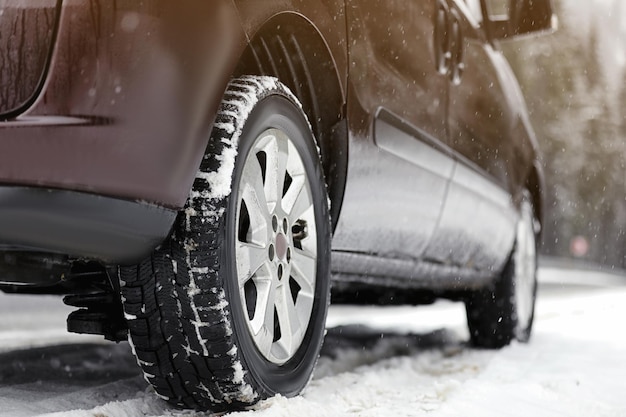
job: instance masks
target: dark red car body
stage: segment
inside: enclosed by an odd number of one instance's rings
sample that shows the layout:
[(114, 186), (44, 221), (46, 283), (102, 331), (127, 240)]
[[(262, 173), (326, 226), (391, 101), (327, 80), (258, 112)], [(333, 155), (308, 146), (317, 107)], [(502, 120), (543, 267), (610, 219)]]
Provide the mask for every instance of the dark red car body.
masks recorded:
[[(483, 284), (500, 271), (512, 249), (521, 194), (526, 188), (533, 194), (534, 206), (540, 211), (542, 175), (533, 133), (518, 85), (495, 40), (504, 36), (464, 0), (348, 0), (344, 1), (168, 0), (66, 0), (33, 2), (13, 0), (3, 3), (0, 30), (0, 244), (5, 266), (0, 281), (5, 285), (55, 285), (64, 279), (57, 266), (80, 260), (95, 260), (107, 264), (133, 263), (149, 254), (168, 234), (179, 209), (183, 208), (205, 149), (213, 119), (230, 78), (244, 74), (275, 75), (297, 95), (311, 121), (320, 146), (329, 191), (334, 228), (333, 271), (342, 282), (376, 282), (377, 276), (400, 286), (452, 289)], [(10, 266), (32, 264), (37, 259), (54, 274), (14, 273)], [(538, 18), (537, 28), (547, 28), (549, 24)]]

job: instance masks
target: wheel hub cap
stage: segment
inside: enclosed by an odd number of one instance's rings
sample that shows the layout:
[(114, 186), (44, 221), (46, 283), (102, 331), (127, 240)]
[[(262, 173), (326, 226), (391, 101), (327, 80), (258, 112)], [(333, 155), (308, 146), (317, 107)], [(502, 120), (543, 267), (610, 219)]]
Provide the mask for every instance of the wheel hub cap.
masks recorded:
[(277, 235), (276, 240), (276, 251), (278, 258), (282, 261), (286, 260), (286, 256), (288, 247), (288, 242), (286, 236), (281, 233)]
[(242, 308), (249, 332), (259, 352), (270, 362), (280, 365), (292, 358), (302, 344), (312, 315), (317, 269), (317, 237), (312, 195), (308, 177), (301, 156), (291, 139), (282, 130), (270, 129), (258, 136), (245, 160), (238, 190), (236, 219), (237, 237), (235, 252), (237, 267), (237, 276)]

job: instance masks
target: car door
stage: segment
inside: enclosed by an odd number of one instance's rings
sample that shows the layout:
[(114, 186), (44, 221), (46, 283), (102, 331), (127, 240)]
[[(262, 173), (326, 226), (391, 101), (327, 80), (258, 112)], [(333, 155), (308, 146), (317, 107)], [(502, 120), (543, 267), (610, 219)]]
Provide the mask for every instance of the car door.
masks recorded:
[(450, 46), (451, 60), (448, 72), (450, 84), (448, 118), (448, 146), (455, 151), (456, 162), (439, 227), (438, 234), (432, 242), (426, 256), (436, 262), (481, 270), (492, 270), (503, 263), (513, 242), (515, 215), (511, 196), (518, 174), (515, 170), (521, 165), (515, 161), (525, 156), (515, 151), (513, 132), (519, 103), (512, 92), (518, 90), (505, 58), (488, 40), (484, 27), (480, 0), (448, 0), (450, 11)]
[(333, 248), (336, 252), (369, 253), (380, 257), (415, 260), (422, 256), (436, 228), (454, 163), (449, 154), (441, 146), (446, 137), (446, 110), (448, 82), (446, 75), (440, 71), (442, 56), (435, 38), (446, 35), (437, 31), (436, 22), (445, 18), (445, 3), (435, 0), (347, 0), (346, 12), (349, 35), (349, 79), (348, 114), (350, 138), (348, 178), (341, 218), (336, 230)]

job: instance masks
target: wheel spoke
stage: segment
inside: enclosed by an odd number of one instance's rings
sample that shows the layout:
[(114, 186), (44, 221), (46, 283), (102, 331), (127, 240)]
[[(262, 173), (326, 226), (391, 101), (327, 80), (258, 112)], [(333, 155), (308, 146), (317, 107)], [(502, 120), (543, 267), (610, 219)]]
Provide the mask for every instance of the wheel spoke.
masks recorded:
[(264, 265), (268, 262), (267, 250), (263, 247), (258, 246), (255, 244), (251, 244), (242, 242), (238, 242), (236, 255), (239, 286), (242, 288), (249, 279)]
[(272, 355), (276, 358), (283, 358), (292, 356), (293, 352), (291, 352), (291, 348), (288, 344), (288, 340), (283, 338), (272, 345)]
[(256, 304), (253, 319), (249, 323), (253, 338), (258, 341), (262, 336), (263, 327), (270, 332), (270, 340), (273, 335), (274, 313), (274, 308), (276, 289), (275, 281), (270, 273), (260, 277), (256, 277), (254, 281), (256, 286), (256, 300), (254, 300)]
[(266, 323), (266, 313), (269, 307), (273, 309), (273, 301), (271, 301), (273, 297), (273, 280), (270, 274), (264, 276), (255, 278), (256, 294), (256, 303), (253, 320), (250, 323), (254, 339), (260, 337), (260, 333), (265, 325)]
[(283, 208), (288, 215), (291, 223), (294, 224), (308, 209), (312, 208), (313, 203), (306, 185), (306, 179), (304, 175), (300, 176), (293, 177), (292, 183), (283, 199)]
[(272, 276), (271, 284), (269, 286), (269, 290), (266, 297), (262, 300), (259, 300), (263, 307), (263, 310), (260, 316), (263, 320), (263, 325), (271, 335), (271, 339), (273, 340), (274, 334), (274, 310), (276, 303), (276, 298), (279, 294), (278, 295), (277, 281), (275, 276)]
[(292, 260), (292, 276), (301, 288), (300, 294), (313, 297), (316, 277), (316, 257), (309, 253), (298, 249), (294, 249)]
[(278, 290), (276, 301), (276, 309), (281, 330), (281, 337), (277, 342), (290, 356), (294, 353), (293, 349), (299, 339), (301, 331), (301, 326), (300, 319), (291, 295), (288, 285), (282, 285)]
[(271, 327), (271, 330), (266, 327), (268, 326), (263, 325), (258, 333), (255, 337), (256, 344), (262, 354), (267, 357), (269, 356), (272, 348), (273, 340), (273, 327)]
[(266, 231), (271, 218), (267, 200), (266, 199), (261, 168), (256, 158), (249, 158), (244, 168), (242, 184), (241, 198), (246, 204), (250, 218), (252, 239), (260, 244), (265, 242), (267, 238)]
[(273, 136), (273, 138), (264, 148), (266, 155), (266, 170), (265, 193), (267, 201), (271, 204), (275, 205), (282, 199), (289, 155), (289, 149), (287, 140)]

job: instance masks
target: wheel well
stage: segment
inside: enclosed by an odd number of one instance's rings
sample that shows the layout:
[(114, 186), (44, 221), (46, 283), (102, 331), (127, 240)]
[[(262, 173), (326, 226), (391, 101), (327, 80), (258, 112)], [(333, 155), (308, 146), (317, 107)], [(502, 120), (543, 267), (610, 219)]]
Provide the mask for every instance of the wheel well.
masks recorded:
[(336, 225), (343, 197), (347, 167), (348, 150), (347, 129), (344, 111), (344, 96), (339, 77), (333, 58), (321, 35), (311, 23), (301, 16), (289, 13), (276, 16), (264, 25), (252, 38), (234, 75), (267, 75), (277, 77), (298, 97), (308, 117), (319, 146), (331, 205), (330, 211), (333, 227)]

